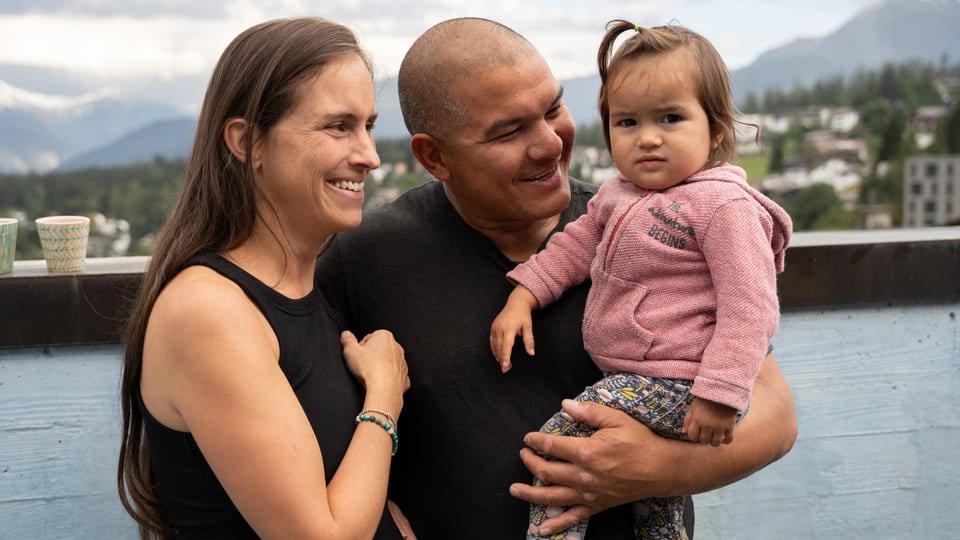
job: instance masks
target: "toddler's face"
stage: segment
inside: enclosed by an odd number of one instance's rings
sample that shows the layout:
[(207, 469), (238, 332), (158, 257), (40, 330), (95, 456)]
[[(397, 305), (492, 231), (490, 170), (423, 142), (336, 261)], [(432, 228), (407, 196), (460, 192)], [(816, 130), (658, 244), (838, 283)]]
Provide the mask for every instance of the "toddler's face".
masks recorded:
[(611, 149), (613, 160), (621, 173), (639, 187), (652, 190), (661, 190), (674, 186), (705, 167), (711, 150), (719, 143), (711, 134), (708, 117), (700, 103), (694, 78), (690, 71), (658, 57), (629, 60), (608, 82), (610, 118), (609, 123)]

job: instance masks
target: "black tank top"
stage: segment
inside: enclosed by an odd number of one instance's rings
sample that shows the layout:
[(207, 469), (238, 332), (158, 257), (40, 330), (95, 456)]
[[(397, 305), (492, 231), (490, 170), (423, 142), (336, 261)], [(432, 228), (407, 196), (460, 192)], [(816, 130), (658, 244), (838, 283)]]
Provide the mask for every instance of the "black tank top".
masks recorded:
[[(278, 293), (226, 259), (214, 254), (202, 254), (191, 259), (186, 266), (200, 265), (209, 267), (238, 284), (259, 308), (275, 332), (280, 348), (279, 364), (307, 415), (322, 450), (326, 479), (329, 483), (344, 455), (355, 429), (354, 418), (361, 408), (364, 394), (361, 386), (345, 367), (339, 337), (343, 325), (341, 316), (329, 306), (317, 288), (301, 299), (290, 299)], [(181, 539), (236, 539), (257, 538), (217, 480), (190, 433), (170, 429), (153, 418), (140, 400), (150, 452), (152, 470), (160, 497)], [(384, 508), (375, 540), (400, 540), (401, 536)]]

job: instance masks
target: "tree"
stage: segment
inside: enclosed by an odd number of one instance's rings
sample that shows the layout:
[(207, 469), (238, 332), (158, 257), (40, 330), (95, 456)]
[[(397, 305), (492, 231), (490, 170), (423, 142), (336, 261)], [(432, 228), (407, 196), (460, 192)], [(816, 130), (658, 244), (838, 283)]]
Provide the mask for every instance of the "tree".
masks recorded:
[(783, 204), (793, 221), (794, 230), (849, 229), (855, 221), (854, 217), (843, 210), (842, 204), (834, 189), (831, 185), (823, 183), (817, 183), (797, 191), (790, 200)]
[(760, 112), (760, 107), (758, 98), (755, 92), (751, 90), (747, 94), (743, 105), (741, 108), (742, 112), (749, 114), (754, 114)]
[(410, 145), (410, 137), (387, 139), (376, 139), (377, 152), (383, 163), (396, 163), (401, 162), (405, 163), (412, 168), (414, 164), (414, 157)]
[(899, 98), (899, 88), (896, 70), (893, 64), (887, 63), (882, 68), (880, 75), (877, 95), (887, 100), (894, 101)]
[(860, 118), (860, 123), (867, 135), (879, 135), (882, 131), (890, 115), (892, 107), (889, 101), (882, 99), (873, 99), (864, 106)]
[(576, 140), (575, 142), (576, 146), (600, 148), (606, 148), (602, 130), (602, 122), (598, 121), (588, 125), (581, 125), (577, 127)]
[(960, 154), (960, 102), (950, 110), (950, 112), (938, 122), (937, 136), (935, 142), (932, 146), (937, 153)]
[[(182, 184), (185, 161), (157, 159), (152, 162), (120, 167), (92, 168), (74, 171), (57, 171), (40, 175), (10, 176), (0, 177), (3, 193), (9, 194), (13, 208), (25, 212), (28, 222), (45, 215), (70, 214), (88, 215), (99, 213), (109, 218), (126, 220), (130, 225), (130, 232), (133, 245), (137, 245), (141, 239), (156, 232), (160, 227)], [(39, 252), (39, 241), (35, 233), (22, 236), (18, 235), (17, 256), (23, 258)], [(25, 231), (29, 227), (20, 227)]]
[(777, 134), (770, 138), (770, 157), (768, 171), (772, 173), (779, 173), (784, 171), (784, 156), (785, 136)]
[(875, 164), (891, 160), (899, 155), (904, 138), (906, 123), (906, 117), (902, 109), (898, 107), (893, 107), (888, 115), (881, 138), (880, 144), (877, 151)]

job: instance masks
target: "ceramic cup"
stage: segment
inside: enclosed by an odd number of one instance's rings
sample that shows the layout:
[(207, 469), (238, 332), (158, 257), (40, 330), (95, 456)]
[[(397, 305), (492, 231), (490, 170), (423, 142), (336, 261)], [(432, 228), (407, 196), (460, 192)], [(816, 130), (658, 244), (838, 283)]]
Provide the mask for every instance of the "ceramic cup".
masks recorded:
[(90, 218), (82, 216), (50, 216), (36, 219), (37, 230), (40, 238), (42, 251), (47, 265), (48, 272), (76, 272), (83, 269), (85, 262), (89, 234)]
[(13, 218), (0, 218), (0, 274), (8, 273), (12, 271), (15, 254), (18, 224), (18, 220)]

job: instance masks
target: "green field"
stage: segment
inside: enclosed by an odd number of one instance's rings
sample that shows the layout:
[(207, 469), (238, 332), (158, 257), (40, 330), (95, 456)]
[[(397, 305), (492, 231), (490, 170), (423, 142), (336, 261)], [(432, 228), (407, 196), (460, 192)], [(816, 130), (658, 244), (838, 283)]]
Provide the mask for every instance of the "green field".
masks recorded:
[(757, 155), (745, 156), (738, 156), (731, 162), (741, 167), (746, 171), (748, 180), (752, 185), (756, 183), (768, 173), (769, 157), (765, 152)]

